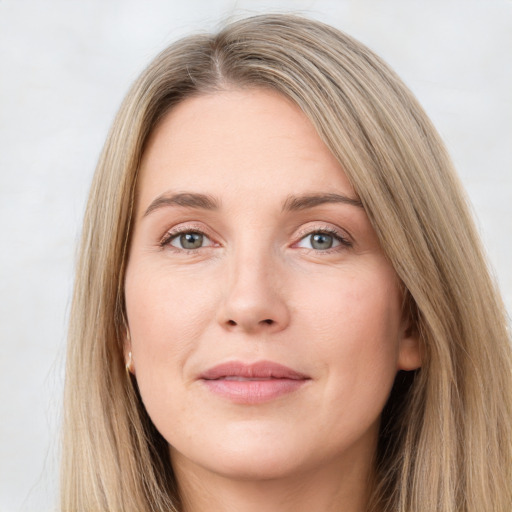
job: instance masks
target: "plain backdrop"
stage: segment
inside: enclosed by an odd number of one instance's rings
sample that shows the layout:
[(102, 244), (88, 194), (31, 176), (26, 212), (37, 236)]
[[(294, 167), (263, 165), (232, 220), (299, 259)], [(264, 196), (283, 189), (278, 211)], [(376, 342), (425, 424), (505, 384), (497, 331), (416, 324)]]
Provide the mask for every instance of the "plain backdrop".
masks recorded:
[(190, 32), (215, 30), (226, 20), (265, 11), (294, 11), (323, 20), (355, 36), (387, 60), (418, 97), (444, 138), (468, 193), (492, 265), (503, 293), (509, 313), (512, 309), (512, 99), (512, 0), (435, 0), (245, 1), (223, 0), (184, 1), (154, 0), (0, 0), (0, 438), (0, 511), (44, 511), (56, 508), (60, 410), (64, 372), (65, 338), (73, 276), (74, 257), (88, 188), (102, 144), (114, 115), (128, 87), (149, 60), (167, 44)]

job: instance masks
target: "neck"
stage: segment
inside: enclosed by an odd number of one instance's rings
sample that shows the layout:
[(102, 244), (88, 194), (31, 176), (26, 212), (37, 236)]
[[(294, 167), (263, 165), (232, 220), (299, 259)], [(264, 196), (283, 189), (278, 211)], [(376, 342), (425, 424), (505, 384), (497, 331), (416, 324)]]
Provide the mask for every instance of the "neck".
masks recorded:
[[(366, 509), (372, 472), (371, 458), (343, 465), (338, 461), (296, 474), (270, 479), (249, 479), (233, 478), (211, 472), (184, 459), (174, 465), (184, 512), (202, 512), (206, 510), (210, 512), (303, 512), (314, 510), (325, 512), (364, 512)], [(173, 454), (174, 462), (178, 462), (179, 455)]]

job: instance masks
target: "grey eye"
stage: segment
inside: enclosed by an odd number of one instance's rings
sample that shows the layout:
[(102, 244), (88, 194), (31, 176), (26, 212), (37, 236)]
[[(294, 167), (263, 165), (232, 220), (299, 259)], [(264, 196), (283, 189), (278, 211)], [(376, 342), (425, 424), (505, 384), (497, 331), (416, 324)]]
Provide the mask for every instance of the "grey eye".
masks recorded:
[(181, 234), (177, 236), (171, 241), (171, 245), (178, 248), (183, 249), (189, 249), (187, 250), (197, 249), (203, 246), (204, 240), (205, 238), (203, 234), (195, 232), (187, 232)]
[(297, 245), (299, 247), (320, 251), (324, 251), (341, 245), (342, 244), (347, 245), (347, 243), (339, 236), (335, 234), (331, 234), (327, 232), (319, 231), (309, 234), (301, 239)]
[(311, 247), (316, 250), (324, 250), (329, 249), (333, 246), (334, 242), (334, 236), (324, 233), (316, 233), (309, 236), (310, 240)]

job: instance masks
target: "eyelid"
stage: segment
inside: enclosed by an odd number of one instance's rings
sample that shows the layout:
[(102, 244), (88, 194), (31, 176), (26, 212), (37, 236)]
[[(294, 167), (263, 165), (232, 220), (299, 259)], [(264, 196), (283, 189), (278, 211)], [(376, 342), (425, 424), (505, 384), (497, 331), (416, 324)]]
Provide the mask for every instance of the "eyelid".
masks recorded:
[(210, 232), (210, 230), (206, 229), (204, 225), (197, 223), (182, 223), (167, 229), (159, 241), (159, 246), (163, 248), (166, 247), (173, 247), (174, 250), (181, 251), (192, 252), (199, 249), (181, 249), (170, 245), (171, 241), (181, 234), (191, 232), (201, 234), (211, 242), (211, 244), (200, 248), (201, 249), (214, 246), (219, 244), (215, 241), (215, 237)]
[(340, 246), (343, 248), (352, 247), (353, 245), (352, 237), (344, 230), (333, 226), (329, 224), (317, 225), (308, 224), (308, 226), (301, 228), (295, 237), (294, 237), (296, 241), (291, 245), (295, 246), (308, 236), (317, 233), (325, 233), (334, 236), (340, 243), (340, 245), (330, 249), (322, 250), (310, 249), (314, 251), (326, 253), (338, 250)]
[[(196, 222), (184, 222), (167, 229), (159, 241), (158, 245), (163, 248), (166, 247), (171, 247), (177, 251), (183, 251), (189, 253), (203, 249), (220, 245), (216, 240), (216, 236), (211, 234), (211, 230), (204, 226), (204, 224)], [(296, 233), (292, 247), (295, 246), (306, 237), (316, 233), (325, 233), (333, 236), (339, 241), (339, 245), (330, 249), (323, 250), (309, 249), (316, 252), (328, 253), (334, 251), (353, 246), (353, 242), (350, 234), (338, 227), (326, 223), (318, 224), (309, 223), (303, 227)], [(173, 246), (169, 243), (181, 234), (189, 232), (199, 233), (209, 240), (212, 244), (195, 249), (181, 249)]]

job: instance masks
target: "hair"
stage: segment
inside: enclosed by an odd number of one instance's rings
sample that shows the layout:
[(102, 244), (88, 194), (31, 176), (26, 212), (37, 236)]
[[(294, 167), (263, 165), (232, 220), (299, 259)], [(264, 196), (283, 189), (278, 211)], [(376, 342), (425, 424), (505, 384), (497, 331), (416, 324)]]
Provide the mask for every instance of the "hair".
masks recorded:
[(131, 88), (118, 113), (103, 150), (91, 188), (85, 216), (70, 321), (65, 390), (61, 506), (64, 511), (180, 511), (180, 502), (166, 443), (147, 416), (134, 380), (125, 371), (123, 345), (126, 334), (124, 303), (124, 282), (138, 169), (148, 136), (171, 108), (189, 97), (231, 89), (268, 88), (290, 99), (306, 114), (345, 172), (358, 195), (403, 288), (405, 304), (422, 344), (423, 368), (414, 372), (399, 372), (382, 416), (375, 477), (368, 509), (381, 512), (510, 512), (512, 508), (512, 357), (505, 310), (490, 273), (463, 193), (440, 137), (410, 91), (379, 57), (354, 39), (325, 24), (295, 15), (258, 15), (232, 23), (215, 35), (192, 35), (173, 44), (156, 57)]

